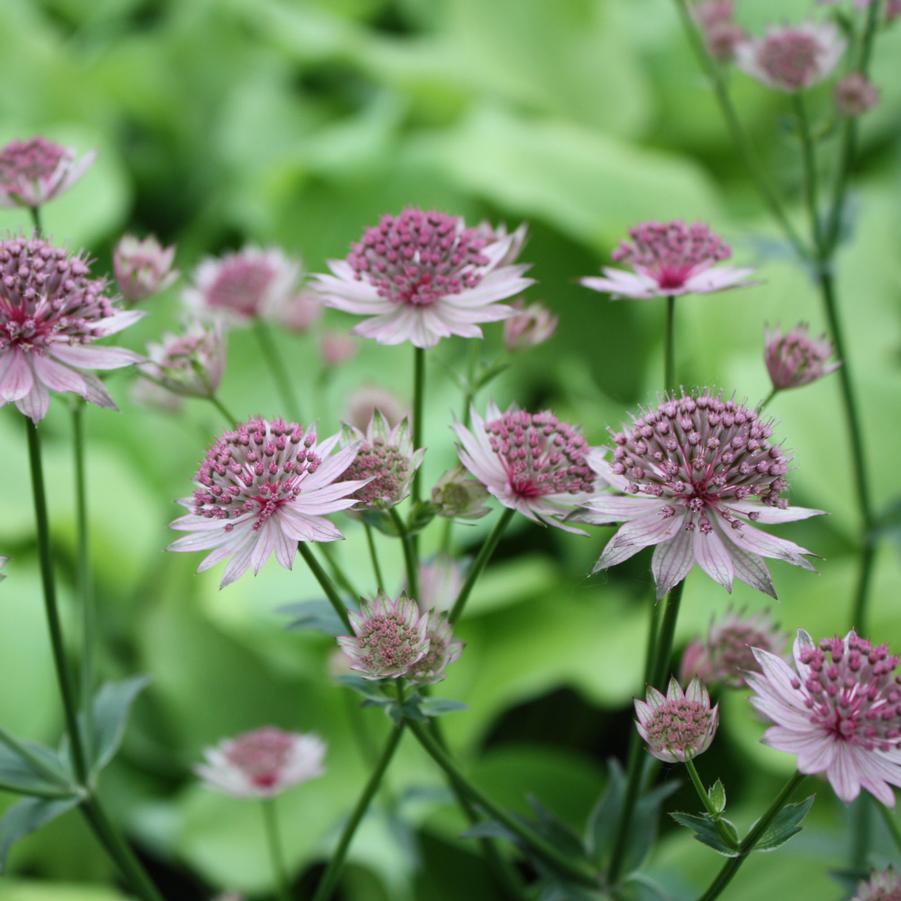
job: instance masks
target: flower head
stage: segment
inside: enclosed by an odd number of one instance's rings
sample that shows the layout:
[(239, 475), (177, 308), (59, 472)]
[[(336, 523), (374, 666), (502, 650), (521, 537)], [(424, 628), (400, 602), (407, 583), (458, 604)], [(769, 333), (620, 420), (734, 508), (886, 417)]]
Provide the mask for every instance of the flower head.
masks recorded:
[(7, 207), (23, 206), (37, 208), (65, 191), (83, 175), (94, 161), (96, 154), (93, 150), (78, 158), (72, 149), (63, 147), (40, 137), (23, 141), (12, 141), (0, 150), (0, 206)]
[(708, 51), (714, 59), (724, 62), (734, 59), (736, 47), (746, 39), (745, 31), (734, 21), (734, 5), (732, 0), (706, 0), (694, 7), (694, 14), (702, 33)]
[(631, 426), (611, 435), (615, 446), (611, 461), (597, 457), (591, 462), (604, 481), (622, 494), (598, 493), (587, 502), (581, 520), (595, 524), (624, 523), (607, 544), (593, 571), (617, 565), (649, 546), (653, 546), (652, 571), (660, 598), (685, 578), (694, 563), (730, 592), (735, 577), (774, 597), (774, 588), (763, 558), (777, 558), (809, 570), (814, 568), (804, 557), (812, 552), (790, 541), (774, 537), (754, 526), (809, 518), (823, 511), (788, 506), (782, 494), (789, 488), (785, 476), (790, 459), (781, 447), (771, 443), (772, 427), (743, 405), (704, 390), (695, 395), (673, 396), (637, 417)]
[(695, 758), (709, 748), (718, 727), (718, 705), (711, 708), (709, 694), (698, 680), (694, 679), (684, 691), (674, 677), (670, 682), (665, 696), (653, 686), (648, 688), (645, 701), (635, 700), (634, 704), (637, 717), (636, 726), (650, 753), (658, 759), (669, 763), (682, 762), (689, 758)]
[(582, 285), (617, 298), (646, 299), (696, 293), (710, 293), (748, 285), (752, 270), (715, 265), (732, 257), (731, 248), (704, 223), (687, 224), (680, 220), (665, 223), (648, 221), (629, 230), (630, 240), (621, 242), (612, 255), (615, 261), (625, 263), (632, 271), (608, 267), (603, 268), (603, 277), (589, 277), (581, 279)]
[(736, 64), (745, 72), (769, 87), (789, 93), (798, 92), (821, 82), (832, 73), (845, 49), (846, 42), (836, 27), (830, 23), (807, 22), (797, 26), (771, 27), (764, 37), (739, 44), (736, 50)]
[(427, 611), (432, 609), (445, 612), (450, 610), (458, 596), (464, 582), (464, 568), (458, 561), (446, 554), (439, 554), (430, 560), (420, 565), (418, 574), (419, 594), (417, 599), (421, 610)]
[(854, 72), (845, 76), (836, 84), (834, 92), (834, 100), (836, 108), (841, 115), (847, 117), (859, 117), (877, 105), (879, 98), (879, 90), (865, 75), (859, 72)]
[(359, 352), (358, 342), (352, 337), (342, 332), (327, 332), (321, 336), (319, 344), (321, 357), (325, 366), (336, 367), (353, 358)]
[(298, 541), (328, 542), (344, 537), (326, 516), (354, 505), (353, 495), (365, 482), (339, 480), (356, 455), (357, 447), (351, 446), (332, 454), (340, 436), (335, 435), (317, 444), (316, 430), (278, 419), (271, 421), (255, 418), (226, 433), (213, 443), (195, 476), (196, 490), (178, 502), (191, 512), (171, 522), (171, 528), (191, 533), (169, 545), (169, 551), (211, 551), (198, 566), (199, 573), (230, 557), (221, 583), (223, 587), (240, 577), (251, 566), (256, 574), (273, 553), (280, 564), (291, 570)]
[(123, 297), (130, 303), (135, 303), (161, 292), (171, 286), (177, 280), (179, 273), (173, 267), (175, 252), (175, 246), (163, 247), (153, 235), (142, 239), (127, 234), (120, 239), (113, 251), (113, 263), (116, 280)]
[(375, 412), (379, 411), (391, 427), (397, 425), (408, 413), (408, 406), (392, 392), (387, 389), (374, 385), (368, 385), (355, 390), (348, 399), (344, 419), (348, 423), (361, 430), (366, 429)]
[(225, 368), (226, 347), (221, 325), (217, 323), (211, 326), (193, 323), (181, 335), (165, 334), (160, 343), (152, 343), (148, 345), (149, 362), (140, 367), (142, 372), (172, 392), (179, 395), (206, 398), (213, 396), (218, 388)]
[(426, 616), (429, 645), (427, 652), (407, 670), (406, 677), (417, 684), (436, 684), (444, 679), (447, 667), (459, 658), (463, 649), (463, 644), (454, 638), (452, 628), (447, 619), (447, 614), (432, 608)]
[(37, 423), (46, 415), (49, 405), (49, 390), (76, 393), (91, 403), (114, 409), (115, 405), (99, 379), (84, 370), (120, 368), (142, 360), (139, 356), (125, 349), (95, 345), (97, 340), (122, 330), (141, 317), (141, 312), (122, 312), (108, 294), (106, 280), (91, 278), (87, 260), (38, 239), (0, 241), (0, 405), (14, 401), (19, 410)]
[(496, 302), (522, 292), (532, 281), (523, 277), (526, 265), (511, 265), (509, 258), (512, 246), (521, 243), (520, 230), (511, 234), (493, 232), (485, 226), (468, 229), (462, 219), (442, 213), (410, 208), (396, 216), (384, 215), (378, 225), (368, 228), (345, 260), (328, 261), (332, 274), (318, 276), (315, 286), (326, 305), (368, 318), (356, 326), (355, 332), (385, 344), (397, 344), (409, 341), (418, 347), (431, 347), (448, 336), (482, 337), (479, 323), (499, 321), (513, 314), (511, 308)]
[(506, 347), (510, 351), (526, 349), (540, 345), (550, 339), (556, 331), (559, 319), (540, 303), (533, 303), (527, 306), (521, 301), (516, 301), (512, 305), (517, 311), (515, 315), (505, 320), (503, 328)]
[(516, 510), (531, 519), (577, 533), (581, 531), (561, 523), (561, 519), (585, 501), (595, 485), (596, 478), (589, 461), (592, 450), (577, 428), (561, 421), (548, 411), (533, 414), (513, 407), (502, 413), (491, 403), (485, 421), (472, 409), (472, 429), (456, 422), (453, 427), (461, 446), (459, 452), (461, 462), (504, 506)]
[(745, 679), (754, 693), (751, 700), (755, 708), (773, 723), (762, 739), (766, 745), (796, 755), (798, 771), (809, 774), (825, 773), (839, 799), (849, 802), (855, 799), (863, 787), (885, 805), (894, 807), (893, 786), (901, 786), (901, 682), (893, 674), (900, 660), (883, 645), (874, 645), (851, 631), (843, 638), (824, 639), (816, 646), (808, 633), (800, 629), (793, 647), (794, 667), (768, 651), (754, 650), (761, 673), (749, 673)]
[(809, 335), (808, 326), (802, 323), (785, 333), (778, 330), (768, 330), (765, 339), (765, 361), (774, 389), (779, 390), (800, 387), (820, 379), (839, 368), (840, 362), (828, 363), (833, 353), (833, 346), (825, 336), (815, 340)]
[(432, 489), (431, 498), (436, 515), (451, 519), (477, 519), (489, 514), (490, 508), (484, 503), (489, 495), (488, 490), (481, 482), (471, 477), (463, 466), (457, 466), (443, 474)]
[(289, 733), (276, 727), (268, 726), (235, 736), (205, 750), (204, 761), (195, 768), (195, 772), (209, 787), (239, 798), (264, 798), (276, 796), (289, 788), (322, 775), (326, 745), (316, 734)]
[(414, 665), (425, 657), (429, 650), (429, 615), (421, 612), (415, 600), (403, 595), (394, 600), (382, 593), (375, 598), (364, 602), (359, 612), (350, 612), (353, 635), (339, 637), (338, 642), (351, 662), (351, 667), (369, 680), (404, 677)]
[(872, 872), (867, 880), (861, 880), (851, 901), (901, 901), (901, 880), (893, 867), (890, 866), (883, 870)]

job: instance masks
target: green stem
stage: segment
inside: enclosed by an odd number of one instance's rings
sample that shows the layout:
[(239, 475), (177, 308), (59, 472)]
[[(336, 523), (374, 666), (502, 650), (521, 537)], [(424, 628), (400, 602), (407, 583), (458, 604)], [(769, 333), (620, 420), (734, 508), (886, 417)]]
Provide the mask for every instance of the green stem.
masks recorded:
[(811, 132), (809, 119), (803, 94), (799, 92), (793, 95), (793, 100), (801, 145), (803, 165), (805, 200), (809, 217), (812, 240), (817, 256), (822, 258), (823, 245), (818, 207), (818, 192), (815, 147)]
[[(414, 346), (414, 388), (412, 418), (412, 441), (414, 450), (420, 449), (423, 445), (423, 425), (425, 378), (425, 350)], [(411, 498), (413, 505), (417, 504), (421, 497), (421, 485), (422, 467), (420, 466), (414, 474), (411, 492)]]
[(262, 318), (258, 317), (255, 320), (255, 331), (264, 357), (277, 387), (281, 401), (291, 419), (298, 424), (301, 420), (300, 406), (292, 383), (290, 374), (280, 354), (267, 324)]
[(418, 569), (415, 546), (405, 524), (395, 508), (391, 508), (389, 514), (402, 542), (407, 582), (407, 591), (410, 597), (418, 599), (419, 590), (418, 583)]
[(665, 688), (674, 641), (675, 631), (684, 588), (684, 580), (674, 587), (670, 592), (665, 601), (666, 606), (655, 653), (656, 662), (652, 684), (661, 691)]
[[(645, 653), (645, 661), (643, 675), (643, 686), (647, 686), (650, 682), (653, 675), (654, 659), (654, 653), (659, 627), (662, 605), (654, 601), (652, 604), (647, 633)], [(638, 733), (632, 730), (635, 735)]]
[(367, 522), (363, 522), (370, 557), (378, 591), (385, 592), (384, 583), (372, 529)]
[(675, 297), (669, 296), (667, 300), (666, 322), (664, 352), (664, 388), (667, 392), (676, 389), (675, 380)]
[(43, 232), (41, 218), (40, 207), (29, 207), (29, 211), (32, 221), (34, 232), (36, 238), (42, 238)]
[(275, 881), (277, 897), (282, 901), (290, 901), (289, 880), (283, 854), (277, 812), (274, 798), (270, 797), (261, 799), (261, 806), (266, 840)]
[(501, 537), (515, 513), (512, 508), (505, 508), (488, 537), (482, 545), (474, 561), (469, 570), (465, 581), (456, 599), (447, 620), (452, 624), (459, 619), (476, 582), (492, 556)]
[(883, 821), (893, 840), (897, 851), (901, 854), (901, 828), (897, 822), (892, 811), (882, 804), (876, 804)]
[(708, 815), (715, 823), (720, 836), (728, 847), (734, 847), (736, 842), (722, 821), (720, 813), (714, 808), (691, 757), (687, 757), (684, 763), (694, 788), (700, 800)]
[(806, 777), (802, 774), (796, 772), (784, 786), (765, 813), (755, 824), (743, 841), (739, 845), (737, 856), (727, 860), (709, 887), (699, 901), (712, 901), (717, 898), (732, 879), (754, 848), (761, 837), (795, 790)]
[(331, 572), (331, 578), (349, 595), (354, 599), (358, 599), (362, 596), (351, 582), (337, 561), (331, 547), (330, 543), (323, 542), (318, 544), (320, 552)]
[(757, 406), (756, 411), (760, 415), (764, 410), (779, 392), (779, 388), (773, 387), (769, 393)]
[(208, 396), (209, 401), (221, 414), (231, 428), (236, 428), (238, 424), (238, 420), (234, 416), (225, 406), (216, 395), (213, 394)]
[(313, 554), (305, 542), (298, 542), (298, 550), (322, 588), (333, 608), (350, 635), (353, 631), (347, 609), (341, 599), (332, 581)]

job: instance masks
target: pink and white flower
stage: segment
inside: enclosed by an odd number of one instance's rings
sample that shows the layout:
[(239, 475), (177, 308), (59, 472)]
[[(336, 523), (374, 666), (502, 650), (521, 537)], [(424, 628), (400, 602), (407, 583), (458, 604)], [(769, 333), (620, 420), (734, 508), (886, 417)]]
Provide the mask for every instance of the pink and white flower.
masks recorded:
[(175, 246), (163, 247), (153, 235), (141, 239), (127, 233), (119, 241), (113, 251), (113, 264), (116, 280), (123, 297), (130, 303), (136, 303), (163, 291), (172, 286), (178, 278), (179, 274), (173, 267), (175, 255)]
[(351, 336), (342, 332), (326, 332), (320, 337), (319, 348), (323, 363), (329, 367), (337, 367), (355, 357), (359, 350), (359, 342)]
[(318, 276), (314, 284), (325, 305), (366, 317), (353, 331), (387, 345), (409, 342), (420, 348), (430, 347), (449, 336), (483, 337), (479, 324), (502, 320), (513, 314), (512, 308), (497, 302), (520, 293), (533, 282), (522, 276), (528, 266), (511, 263), (511, 252), (522, 243), (523, 230), (506, 235), (482, 226), (468, 229), (462, 219), (438, 212), (407, 209), (397, 216), (384, 215), (379, 224), (367, 230), (345, 260), (332, 260), (328, 263), (331, 273)]
[(774, 724), (764, 734), (764, 744), (796, 756), (798, 771), (808, 774), (825, 774), (838, 797), (847, 803), (855, 799), (863, 787), (888, 808), (895, 805), (893, 786), (901, 786), (901, 682), (893, 675), (900, 659), (890, 653), (886, 645), (874, 645), (851, 631), (842, 638), (824, 639), (816, 646), (807, 632), (799, 629), (793, 648), (794, 667), (770, 652), (756, 649), (755, 656), (762, 672), (746, 674), (746, 681), (754, 693), (751, 700), (755, 708)]
[(195, 767), (196, 774), (211, 788), (237, 798), (271, 798), (294, 786), (321, 776), (324, 771), (323, 763), (327, 747), (318, 735), (287, 732), (276, 727), (268, 726), (238, 735), (204, 751), (204, 762)]
[(188, 326), (183, 334), (164, 334), (161, 343), (148, 343), (148, 362), (140, 367), (142, 374), (177, 395), (205, 398), (214, 396), (220, 384), (225, 368), (226, 354), (225, 339), (219, 322), (208, 327), (196, 322)]
[(732, 256), (731, 248), (704, 223), (688, 224), (680, 220), (668, 222), (647, 222), (630, 229), (630, 240), (621, 242), (612, 255), (614, 260), (629, 265), (632, 271), (609, 267), (602, 268), (603, 277), (583, 277), (580, 284), (602, 293), (609, 293), (612, 298), (647, 299), (697, 293), (711, 293), (750, 285), (751, 269), (716, 265)]
[(637, 717), (636, 726), (650, 753), (656, 758), (668, 763), (683, 762), (687, 759), (693, 759), (708, 749), (718, 728), (718, 705), (711, 707), (709, 695), (706, 688), (695, 678), (684, 692), (676, 680), (672, 677), (665, 696), (653, 686), (648, 687), (645, 701), (635, 699), (634, 704)]
[(851, 901), (901, 901), (901, 880), (893, 867), (890, 866), (883, 870), (871, 872), (869, 878), (860, 882)]
[(298, 542), (327, 542), (344, 538), (326, 516), (354, 505), (353, 495), (366, 481), (338, 481), (356, 456), (357, 446), (351, 446), (332, 454), (341, 435), (318, 442), (315, 429), (277, 419), (271, 422), (257, 417), (227, 432), (213, 443), (195, 477), (196, 490), (178, 502), (190, 512), (171, 523), (171, 528), (191, 533), (169, 545), (169, 551), (210, 551), (198, 568), (199, 573), (229, 558), (221, 584), (222, 588), (237, 579), (251, 566), (256, 575), (273, 553), (282, 566), (291, 570)]
[(24, 207), (37, 208), (64, 192), (83, 176), (95, 159), (97, 152), (91, 151), (78, 158), (74, 150), (56, 144), (38, 136), (25, 141), (12, 141), (0, 150), (0, 207)]
[(117, 408), (100, 380), (86, 369), (106, 370), (124, 367), (142, 360), (139, 355), (121, 348), (96, 345), (98, 340), (123, 330), (142, 316), (140, 312), (120, 310), (115, 299), (106, 294), (106, 280), (91, 278), (87, 260), (38, 239), (25, 240), (15, 239), (0, 242), (0, 406), (13, 401), (20, 411), (36, 423), (43, 419), (49, 409), (49, 391), (72, 392), (95, 404), (112, 409)]
[(820, 379), (841, 367), (841, 362), (828, 363), (834, 351), (832, 343), (824, 336), (818, 339), (812, 338), (806, 324), (802, 323), (785, 333), (777, 329), (767, 331), (765, 338), (765, 364), (775, 390), (785, 390), (802, 386)]
[(505, 320), (503, 326), (504, 340), (508, 351), (522, 350), (537, 346), (549, 340), (555, 332), (559, 321), (558, 317), (540, 303), (533, 303), (527, 306), (520, 300), (511, 304), (516, 311), (515, 315)]
[(484, 421), (473, 408), (471, 412), (471, 429), (458, 422), (452, 426), (460, 442), (459, 456), (462, 463), (503, 506), (517, 511), (532, 520), (580, 534), (580, 530), (564, 524), (561, 520), (588, 500), (595, 487), (596, 477), (588, 460), (593, 452), (577, 428), (558, 420), (551, 412), (530, 413), (511, 406), (504, 414), (491, 402)]
[(443, 612), (450, 611), (464, 584), (464, 566), (448, 554), (438, 554), (432, 559), (421, 564), (418, 571), (419, 594), (417, 599), (421, 610), (426, 611), (434, 609)]
[(270, 316), (276, 322), (294, 332), (300, 334), (306, 333), (322, 317), (322, 307), (317, 297), (309, 291), (302, 291), (292, 294), (287, 294), (270, 309)]
[(645, 547), (654, 546), (651, 566), (659, 599), (684, 579), (695, 564), (730, 592), (735, 577), (775, 598), (775, 589), (763, 558), (779, 559), (808, 570), (814, 569), (805, 557), (813, 553), (789, 540), (777, 538), (757, 528), (755, 524), (778, 524), (820, 515), (823, 511), (789, 506), (781, 494), (789, 488), (785, 478), (790, 460), (781, 447), (770, 442), (772, 428), (747, 407), (704, 390), (696, 395), (673, 396), (634, 420), (632, 426), (612, 435), (615, 447), (611, 460), (598, 455), (591, 462), (603, 481), (620, 494), (598, 493), (587, 502), (578, 519), (594, 524), (624, 523), (607, 544), (593, 571), (603, 570), (629, 559)]
[(847, 117), (859, 117), (877, 105), (879, 98), (879, 89), (863, 74), (859, 72), (852, 72), (845, 76), (836, 84), (833, 96), (836, 108), (840, 115)]
[(426, 616), (429, 645), (426, 654), (408, 668), (406, 678), (419, 685), (431, 685), (436, 684), (445, 678), (447, 667), (459, 659), (463, 650), (463, 643), (454, 638), (452, 628), (445, 613), (432, 608)]
[(723, 62), (733, 59), (738, 45), (747, 39), (745, 32), (734, 20), (734, 3), (730, 0), (706, 0), (693, 8), (693, 12), (704, 39), (708, 51), (714, 59)]

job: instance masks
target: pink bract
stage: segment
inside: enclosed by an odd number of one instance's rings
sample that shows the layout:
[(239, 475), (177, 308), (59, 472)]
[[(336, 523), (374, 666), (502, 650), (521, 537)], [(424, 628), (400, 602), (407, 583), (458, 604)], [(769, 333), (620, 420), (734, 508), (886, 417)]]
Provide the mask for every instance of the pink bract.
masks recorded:
[(74, 150), (56, 144), (40, 137), (23, 141), (12, 141), (0, 150), (0, 206), (7, 207), (23, 206), (37, 208), (64, 192), (90, 168), (96, 156), (95, 150), (77, 158)]

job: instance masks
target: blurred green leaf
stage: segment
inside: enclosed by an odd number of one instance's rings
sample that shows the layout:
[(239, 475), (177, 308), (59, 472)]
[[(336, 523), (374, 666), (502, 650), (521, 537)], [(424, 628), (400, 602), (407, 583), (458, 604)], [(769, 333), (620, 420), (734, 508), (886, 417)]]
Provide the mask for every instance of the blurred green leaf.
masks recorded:
[(435, 717), (454, 712), (462, 711), (468, 709), (468, 705), (462, 702), (446, 698), (434, 697), (423, 697), (418, 703), (419, 708), (427, 717)]
[(131, 709), (137, 697), (147, 686), (151, 680), (149, 676), (139, 676), (120, 682), (103, 684), (94, 699), (92, 707), (92, 717), (93, 761), (92, 772), (95, 776), (112, 761), (122, 742)]
[(816, 796), (812, 795), (802, 801), (788, 804), (782, 807), (763, 834), (755, 847), (755, 851), (769, 851), (777, 849), (795, 835), (802, 830), (801, 824), (815, 801)]
[(11, 807), (0, 820), (0, 874), (5, 868), (9, 851), (13, 844), (74, 807), (80, 802), (78, 796), (64, 799), (23, 798)]

